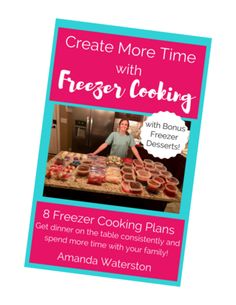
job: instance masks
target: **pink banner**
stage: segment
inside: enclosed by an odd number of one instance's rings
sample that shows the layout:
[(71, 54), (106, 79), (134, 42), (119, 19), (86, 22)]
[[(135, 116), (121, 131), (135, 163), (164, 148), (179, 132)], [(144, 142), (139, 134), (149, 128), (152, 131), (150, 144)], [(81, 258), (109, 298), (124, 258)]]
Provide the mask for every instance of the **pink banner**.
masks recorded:
[(206, 47), (197, 45), (118, 35), (92, 32), (71, 29), (59, 28), (55, 56), (50, 96), (50, 100), (101, 107), (151, 113), (162, 111), (168, 111), (173, 112), (182, 117), (197, 118), (198, 112)]
[(86, 270), (105, 272), (149, 278), (177, 281), (184, 226), (184, 220), (159, 217), (96, 209), (42, 202), (37, 202), (36, 212), (34, 224), (30, 261), (32, 263)]

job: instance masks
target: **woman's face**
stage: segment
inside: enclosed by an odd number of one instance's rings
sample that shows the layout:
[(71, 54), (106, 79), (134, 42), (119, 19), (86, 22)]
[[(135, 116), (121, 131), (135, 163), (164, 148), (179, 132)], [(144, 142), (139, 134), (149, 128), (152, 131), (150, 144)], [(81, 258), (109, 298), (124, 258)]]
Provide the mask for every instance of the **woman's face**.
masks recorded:
[(119, 130), (125, 132), (127, 131), (129, 126), (128, 121), (125, 120), (123, 121), (119, 124)]

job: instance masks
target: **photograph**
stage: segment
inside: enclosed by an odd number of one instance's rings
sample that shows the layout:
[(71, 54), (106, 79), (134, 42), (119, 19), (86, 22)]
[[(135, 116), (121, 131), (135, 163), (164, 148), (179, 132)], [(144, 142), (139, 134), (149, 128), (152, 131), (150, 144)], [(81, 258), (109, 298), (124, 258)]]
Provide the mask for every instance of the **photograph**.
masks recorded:
[[(53, 114), (51, 129), (50, 143), (48, 151), (47, 165), (45, 171), (44, 196), (49, 197), (117, 206), (139, 209), (176, 213), (180, 212), (181, 201), (187, 153), (187, 144), (182, 152), (174, 157), (161, 159), (149, 154), (142, 144), (140, 135), (143, 124), (148, 117), (137, 114), (102, 110), (98, 109), (55, 104)], [(190, 122), (185, 121), (186, 126), (190, 131)]]

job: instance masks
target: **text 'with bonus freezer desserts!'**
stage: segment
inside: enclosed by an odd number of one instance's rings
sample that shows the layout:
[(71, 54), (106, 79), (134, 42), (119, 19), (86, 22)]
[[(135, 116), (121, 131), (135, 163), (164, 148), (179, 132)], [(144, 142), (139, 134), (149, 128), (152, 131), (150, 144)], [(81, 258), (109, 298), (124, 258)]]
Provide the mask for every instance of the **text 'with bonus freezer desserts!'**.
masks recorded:
[(180, 286), (198, 144), (211, 42), (210, 38), (199, 37), (73, 21), (56, 20), (38, 161), (25, 263), (26, 267), (36, 268), (171, 285)]

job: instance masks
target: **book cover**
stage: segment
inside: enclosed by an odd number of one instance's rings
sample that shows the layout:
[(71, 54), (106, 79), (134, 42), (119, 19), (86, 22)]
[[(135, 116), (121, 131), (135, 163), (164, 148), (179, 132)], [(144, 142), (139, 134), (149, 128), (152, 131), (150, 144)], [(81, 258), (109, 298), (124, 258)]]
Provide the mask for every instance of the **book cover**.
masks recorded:
[(27, 267), (37, 268), (180, 286), (184, 256), (200, 128), (210, 51), (211, 39), (207, 38), (88, 23), (58, 19), (56, 21), (37, 169), (25, 263)]

